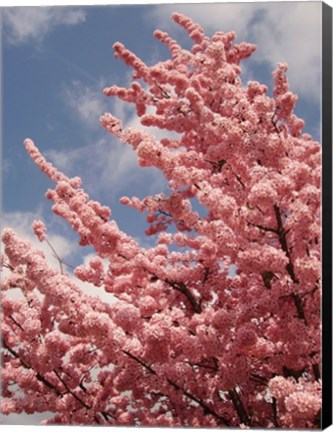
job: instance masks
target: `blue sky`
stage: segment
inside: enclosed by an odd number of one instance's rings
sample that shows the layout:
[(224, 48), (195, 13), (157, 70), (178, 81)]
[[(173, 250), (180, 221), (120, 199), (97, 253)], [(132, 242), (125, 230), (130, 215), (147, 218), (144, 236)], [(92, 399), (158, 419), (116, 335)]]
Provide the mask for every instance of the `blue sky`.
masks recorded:
[(124, 85), (129, 83), (131, 70), (119, 60), (113, 59), (113, 42), (120, 41), (149, 64), (168, 58), (168, 51), (153, 38), (153, 31), (157, 28), (167, 31), (188, 48), (189, 41), (185, 33), (169, 19), (173, 11), (183, 12), (201, 24), (209, 36), (219, 30), (225, 31), (236, 30), (238, 43), (244, 40), (257, 44), (257, 50), (251, 59), (243, 63), (243, 84), (252, 78), (272, 86), (272, 72), (278, 62), (288, 62), (292, 88), (299, 96), (297, 112), (306, 122), (306, 130), (320, 141), (321, 2), (294, 2), (290, 3), (249, 3), (134, 5), (66, 7), (36, 7), (2, 8), (3, 135), (2, 140), (3, 205), (3, 226), (10, 225), (30, 238), (29, 226), (36, 217), (43, 219), (47, 224), (60, 253), (70, 254), (75, 264), (78, 258), (67, 240), (74, 238), (64, 222), (58, 220), (50, 211), (51, 203), (44, 198), (44, 193), (52, 185), (28, 157), (22, 144), (26, 137), (32, 138), (43, 153), (68, 176), (80, 176), (90, 197), (112, 207), (114, 218), (122, 229), (138, 238), (144, 244), (149, 244), (153, 239), (144, 239), (145, 217), (117, 203), (122, 195), (141, 197), (159, 192), (166, 187), (166, 182), (156, 170), (138, 168), (134, 152), (106, 133), (99, 123), (99, 116), (107, 111), (120, 116), (129, 126), (140, 127), (133, 108), (103, 95), (102, 89), (113, 84)]

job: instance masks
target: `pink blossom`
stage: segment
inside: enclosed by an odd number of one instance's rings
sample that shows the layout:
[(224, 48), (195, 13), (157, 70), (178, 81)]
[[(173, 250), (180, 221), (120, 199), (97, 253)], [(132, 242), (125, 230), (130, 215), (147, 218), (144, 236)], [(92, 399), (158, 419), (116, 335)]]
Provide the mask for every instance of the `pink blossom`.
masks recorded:
[(32, 225), (32, 227), (36, 235), (41, 242), (45, 240), (46, 236), (45, 237), (46, 229), (46, 228), (43, 222), (41, 221), (34, 221)]
[(277, 376), (270, 380), (269, 384), (269, 388), (273, 396), (279, 399), (285, 397), (294, 391), (294, 383), (292, 379), (285, 379), (285, 378), (281, 376)]
[(114, 322), (125, 330), (131, 332), (137, 327), (140, 319), (140, 313), (138, 309), (134, 306), (129, 304), (119, 304), (119, 305), (114, 315)]

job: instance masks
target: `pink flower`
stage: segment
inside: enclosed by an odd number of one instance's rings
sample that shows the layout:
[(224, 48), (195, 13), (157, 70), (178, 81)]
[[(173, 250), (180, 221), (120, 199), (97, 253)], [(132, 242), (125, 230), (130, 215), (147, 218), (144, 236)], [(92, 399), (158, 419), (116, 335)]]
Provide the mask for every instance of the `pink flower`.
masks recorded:
[(45, 240), (46, 236), (46, 228), (43, 222), (39, 220), (37, 220), (33, 222), (32, 227), (36, 235), (41, 242)]
[(140, 321), (140, 313), (139, 309), (134, 306), (130, 304), (120, 303), (118, 306), (116, 311), (114, 315), (114, 322), (125, 330), (131, 332), (137, 328)]

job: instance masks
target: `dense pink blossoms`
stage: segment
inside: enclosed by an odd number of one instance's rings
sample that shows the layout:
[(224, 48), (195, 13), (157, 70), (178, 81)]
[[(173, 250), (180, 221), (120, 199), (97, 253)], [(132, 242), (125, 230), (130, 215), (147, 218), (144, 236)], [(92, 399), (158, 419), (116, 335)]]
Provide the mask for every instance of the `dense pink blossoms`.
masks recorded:
[[(100, 120), (106, 130), (134, 148), (140, 165), (157, 167), (168, 181), (169, 192), (143, 198), (123, 197), (121, 203), (147, 214), (147, 235), (156, 235), (156, 246), (146, 250), (119, 229), (108, 208), (89, 198), (77, 177), (70, 179), (46, 161), (32, 141), (25, 140), (26, 149), (39, 168), (57, 184), (45, 194), (53, 203), (53, 211), (66, 220), (78, 234), (80, 246), (91, 245), (97, 253), (87, 265), (76, 267), (74, 276), (114, 295), (115, 301), (107, 304), (96, 297), (84, 295), (69, 273), (50, 267), (42, 253), (8, 229), (3, 232), (2, 329), (2, 414), (51, 411), (55, 415), (45, 423), (208, 427), (315, 428), (319, 425), (321, 402), (321, 333), (320, 310), (321, 289), (320, 220), (321, 146), (302, 130), (305, 123), (293, 113), (297, 98), (289, 89), (285, 64), (280, 64), (274, 74), (273, 98), (268, 95), (266, 86), (253, 81), (244, 86), (240, 78), (240, 62), (256, 50), (251, 43), (234, 44), (235, 34), (218, 32), (209, 39), (200, 26), (183, 15), (173, 14), (173, 20), (186, 29), (193, 42), (192, 51), (184, 50), (168, 34), (158, 30), (154, 36), (170, 49), (170, 60), (149, 67), (120, 43), (114, 45), (116, 56), (135, 70), (131, 88), (109, 87), (103, 91), (135, 105), (142, 124), (178, 133), (178, 138), (157, 139), (146, 132), (124, 127), (120, 119), (105, 113)], [(32, 227), (42, 242), (47, 228), (37, 220)], [(10, 295), (11, 291), (20, 289), (21, 296)]]

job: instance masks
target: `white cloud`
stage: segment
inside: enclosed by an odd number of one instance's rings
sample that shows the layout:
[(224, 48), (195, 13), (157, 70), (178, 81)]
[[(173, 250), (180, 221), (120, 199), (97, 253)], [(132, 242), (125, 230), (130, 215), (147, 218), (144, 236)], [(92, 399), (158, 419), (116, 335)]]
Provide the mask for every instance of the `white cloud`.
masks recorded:
[(8, 41), (13, 45), (19, 45), (34, 41), (40, 42), (46, 34), (54, 30), (56, 27), (64, 25), (69, 26), (78, 24), (85, 21), (85, 12), (81, 9), (74, 9), (63, 7), (18, 7), (14, 8), (3, 8), (2, 13), (3, 21), (5, 25), (6, 33)]
[(321, 3), (315, 2), (304, 2), (285, 5), (277, 3), (272, 4), (265, 8), (265, 12), (263, 19), (259, 20), (253, 29), (254, 38), (258, 45), (256, 55), (259, 60), (267, 60), (273, 67), (279, 62), (287, 62), (289, 66), (288, 75), (291, 85), (291, 89), (304, 97), (319, 99), (321, 92), (320, 83), (321, 85)]
[(50, 159), (56, 167), (71, 176), (77, 175), (82, 177), (84, 182), (83, 186), (91, 194), (107, 193), (113, 196), (120, 192), (124, 193), (125, 190), (137, 183), (143, 182), (148, 185), (148, 189), (154, 189), (155, 193), (157, 188), (162, 185), (161, 177), (156, 170), (148, 169), (143, 169), (138, 165), (136, 154), (130, 146), (123, 144), (107, 135), (95, 142), (72, 150), (67, 149), (61, 150), (52, 149), (45, 152), (45, 156)]
[(253, 60), (261, 62), (267, 62), (272, 71), (278, 62), (287, 62), (289, 66), (288, 76), (291, 82), (292, 90), (302, 96), (310, 99), (314, 98), (318, 101), (321, 93), (320, 86), (321, 64), (321, 2), (269, 2), (255, 3), (248, 3), (182, 4), (155, 6), (147, 18), (156, 20), (156, 26), (164, 30), (171, 31), (172, 35), (181, 34), (171, 22), (171, 13), (175, 11), (183, 13), (202, 25), (209, 36), (216, 31), (236, 31), (238, 37), (236, 42), (246, 41), (257, 44), (257, 50), (253, 55)]
[(107, 108), (107, 103), (106, 98), (102, 92), (101, 86), (97, 88), (84, 85), (81, 81), (72, 81), (72, 83), (63, 88), (63, 98), (65, 102), (70, 109), (86, 127), (93, 128), (99, 127), (99, 117)]
[(156, 19), (156, 23), (162, 29), (176, 29), (175, 25), (171, 19), (171, 13), (176, 12), (183, 13), (191, 18), (205, 28), (208, 34), (217, 31), (236, 31), (239, 37), (246, 34), (249, 24), (255, 15), (263, 7), (258, 3), (203, 3), (201, 4), (183, 4), (163, 5), (163, 7), (155, 6), (149, 15), (153, 15)]
[(84, 180), (92, 187), (90, 180), (94, 180), (94, 188), (104, 189), (109, 188), (124, 186), (134, 180), (133, 176), (136, 166), (136, 160), (135, 153), (128, 147), (116, 142), (111, 142), (106, 138), (100, 139), (94, 143), (74, 149), (57, 150), (53, 149), (45, 152), (46, 157), (50, 159), (57, 168), (63, 171), (68, 175), (78, 175), (83, 174)]

